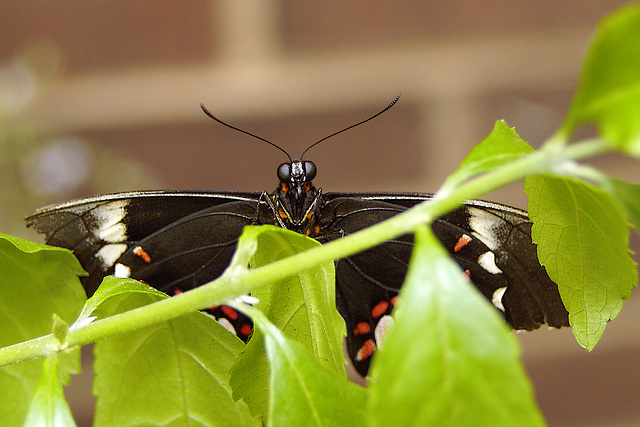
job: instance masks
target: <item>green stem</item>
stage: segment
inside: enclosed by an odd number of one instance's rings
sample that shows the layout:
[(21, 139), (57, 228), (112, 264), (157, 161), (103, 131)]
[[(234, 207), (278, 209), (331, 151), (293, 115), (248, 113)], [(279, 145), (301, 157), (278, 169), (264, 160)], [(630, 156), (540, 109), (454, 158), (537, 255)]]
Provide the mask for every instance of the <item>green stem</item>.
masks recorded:
[[(70, 329), (66, 338), (66, 344), (70, 347), (84, 345), (103, 338), (181, 316), (197, 310), (226, 303), (231, 295), (241, 295), (253, 292), (263, 286), (283, 280), (309, 268), (356, 253), (386, 241), (411, 232), (418, 226), (430, 223), (434, 219), (456, 208), (466, 200), (473, 199), (531, 174), (553, 172), (564, 162), (596, 155), (605, 151), (604, 144), (597, 140), (589, 140), (571, 145), (551, 144), (464, 183), (446, 195), (437, 195), (432, 199), (382, 222), (343, 238), (334, 240), (317, 248), (304, 252), (256, 269), (235, 269), (210, 283), (173, 297), (95, 322), (78, 329)], [(57, 342), (52, 334), (0, 349), (0, 366), (46, 355), (56, 348)]]

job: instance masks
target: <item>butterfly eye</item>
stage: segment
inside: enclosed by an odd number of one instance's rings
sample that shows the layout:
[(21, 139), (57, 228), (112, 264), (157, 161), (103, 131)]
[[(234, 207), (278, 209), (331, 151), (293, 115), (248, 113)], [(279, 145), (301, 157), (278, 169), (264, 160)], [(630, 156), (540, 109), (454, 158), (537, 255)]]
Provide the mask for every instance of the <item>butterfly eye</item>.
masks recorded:
[(278, 167), (277, 172), (278, 177), (280, 181), (280, 182), (287, 183), (291, 181), (291, 167), (290, 163), (283, 163)]
[(304, 161), (303, 164), (304, 171), (305, 173), (306, 181), (310, 181), (314, 179), (317, 171), (314, 163), (310, 161)]

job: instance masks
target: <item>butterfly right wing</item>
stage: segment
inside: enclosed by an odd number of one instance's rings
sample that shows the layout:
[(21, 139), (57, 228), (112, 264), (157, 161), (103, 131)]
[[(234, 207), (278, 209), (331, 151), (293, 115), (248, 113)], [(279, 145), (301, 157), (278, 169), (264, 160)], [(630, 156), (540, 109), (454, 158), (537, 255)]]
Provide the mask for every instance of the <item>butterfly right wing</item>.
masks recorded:
[[(478, 289), (501, 313), (514, 329), (534, 330), (544, 324), (555, 327), (568, 326), (568, 314), (561, 301), (556, 284), (552, 282), (538, 261), (535, 246), (530, 239), (531, 223), (524, 211), (503, 205), (480, 201), (470, 201), (461, 207), (435, 220), (432, 225), (434, 233)], [(336, 265), (336, 298), (339, 310), (345, 319), (347, 327), (347, 349), (357, 371), (365, 377), (371, 358), (390, 321), (390, 314), (405, 276), (413, 247), (413, 235), (404, 235), (338, 261)], [(327, 193), (328, 203), (323, 217), (328, 221), (323, 230), (332, 230), (318, 239), (325, 241), (348, 235), (395, 215), (420, 202), (430, 199), (429, 194), (362, 194), (357, 196)]]

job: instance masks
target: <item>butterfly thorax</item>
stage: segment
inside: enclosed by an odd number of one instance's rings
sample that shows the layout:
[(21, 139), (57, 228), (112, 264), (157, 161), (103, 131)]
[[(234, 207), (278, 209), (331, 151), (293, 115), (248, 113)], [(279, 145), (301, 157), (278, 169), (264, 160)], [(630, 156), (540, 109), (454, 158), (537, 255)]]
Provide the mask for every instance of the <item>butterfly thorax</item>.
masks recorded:
[(280, 184), (274, 192), (266, 197), (266, 206), (275, 219), (275, 225), (309, 236), (315, 236), (319, 234), (320, 211), (324, 204), (324, 200), (321, 189), (316, 188), (311, 182), (316, 173), (315, 165), (308, 161), (294, 161), (280, 165), (278, 169), (278, 176), (280, 180)]

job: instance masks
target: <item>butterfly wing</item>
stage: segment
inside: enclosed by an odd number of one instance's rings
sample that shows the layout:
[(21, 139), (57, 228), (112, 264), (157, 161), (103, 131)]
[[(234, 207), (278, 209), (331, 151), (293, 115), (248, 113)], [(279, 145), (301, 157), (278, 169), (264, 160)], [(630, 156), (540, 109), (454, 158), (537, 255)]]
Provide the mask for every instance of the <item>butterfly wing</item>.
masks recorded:
[(237, 241), (244, 227), (252, 224), (256, 216), (256, 203), (252, 201), (234, 201), (206, 208), (173, 222), (141, 240), (130, 244), (128, 248), (118, 259), (115, 270), (120, 269), (124, 277), (132, 277), (150, 284), (154, 287), (170, 295), (178, 291), (185, 291), (210, 281), (220, 276), (229, 263), (236, 247)]
[[(93, 293), (104, 275), (114, 273), (142, 280), (170, 294), (200, 285), (220, 275), (230, 260), (243, 227), (257, 219), (258, 193), (135, 192), (95, 197), (42, 209), (26, 220), (47, 236), (47, 243), (72, 249), (90, 275), (84, 283), (89, 295)], [(506, 320), (516, 329), (532, 330), (545, 323), (557, 327), (568, 325), (568, 316), (560, 299), (557, 288), (537, 261), (536, 248), (531, 241), (531, 225), (526, 212), (494, 203), (471, 201), (463, 207), (436, 220), (433, 224), (435, 234), (478, 288), (503, 314)], [(388, 319), (405, 276), (413, 244), (412, 235), (406, 235), (338, 261), (336, 265), (336, 291), (338, 308), (346, 321), (348, 350), (357, 370), (365, 376), (376, 341)], [(352, 194), (328, 193), (321, 213), (321, 242), (347, 235), (388, 218), (430, 197), (424, 194)], [(246, 338), (250, 333), (249, 325), (235, 313), (227, 313), (222, 307), (216, 317), (225, 316)]]
[[(476, 286), (503, 314), (506, 320), (516, 329), (534, 330), (544, 323), (555, 327), (568, 326), (568, 315), (561, 301), (557, 288), (537, 260), (536, 249), (530, 238), (531, 223), (524, 211), (497, 204), (472, 200), (463, 207), (436, 220), (432, 227), (435, 234)], [(359, 372), (366, 376), (371, 356), (386, 325), (398, 291), (402, 285), (411, 253), (413, 242), (412, 236), (406, 235), (337, 262), (336, 292), (339, 309), (347, 324), (347, 345), (349, 354)], [(349, 234), (390, 217), (421, 201), (427, 200), (430, 196), (417, 194), (363, 195), (358, 197), (329, 194), (324, 216), (330, 223), (325, 227), (333, 232), (326, 234), (325, 240)]]
[[(113, 273), (116, 262), (132, 262), (133, 277), (145, 280), (159, 288), (168, 284), (158, 278), (158, 285), (154, 284), (153, 270), (159, 275), (173, 268), (171, 278), (184, 273), (189, 269), (179, 267), (177, 260), (186, 261), (191, 267), (209, 254), (205, 251), (191, 250), (183, 246), (192, 244), (185, 236), (192, 238), (208, 232), (218, 245), (231, 244), (232, 251), (243, 225), (252, 221), (239, 219), (237, 214), (246, 216), (247, 206), (255, 208), (259, 193), (225, 193), (152, 191), (123, 193), (86, 198), (41, 209), (27, 219), (27, 226), (33, 226), (39, 232), (45, 234), (47, 244), (69, 248), (74, 252), (89, 275), (83, 282), (88, 294), (93, 293), (105, 275)], [(229, 221), (229, 228), (222, 225), (214, 227), (218, 237), (206, 229), (211, 215), (185, 222), (185, 218), (207, 209), (215, 209), (224, 205), (228, 207), (220, 209), (216, 217), (218, 221)], [(146, 247), (145, 252), (155, 260), (150, 266), (145, 261), (140, 250), (136, 256), (133, 252), (143, 241)], [(144, 263), (144, 274), (136, 275), (139, 261)], [(168, 252), (180, 255), (171, 262), (166, 259)], [(228, 205), (238, 203), (239, 213)]]

